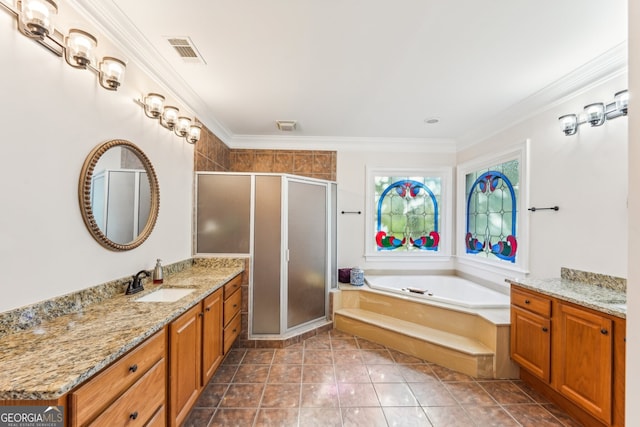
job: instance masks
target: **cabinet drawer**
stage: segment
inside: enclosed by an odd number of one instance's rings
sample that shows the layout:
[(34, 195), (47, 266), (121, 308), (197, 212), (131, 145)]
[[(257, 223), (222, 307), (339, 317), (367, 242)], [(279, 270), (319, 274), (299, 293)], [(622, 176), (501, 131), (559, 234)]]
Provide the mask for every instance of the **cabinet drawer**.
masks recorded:
[(166, 427), (167, 416), (166, 411), (166, 406), (162, 405), (156, 412), (144, 427)]
[(516, 306), (520, 307), (545, 317), (551, 317), (551, 299), (538, 294), (535, 294), (512, 287), (511, 292), (511, 303)]
[(148, 421), (153, 420), (159, 408), (164, 405), (166, 389), (166, 367), (165, 360), (161, 359), (151, 369), (93, 421), (89, 426), (142, 426), (146, 425)]
[(71, 394), (72, 408), (71, 418), (73, 426), (83, 425), (106, 407), (128, 388), (137, 381), (159, 361), (165, 357), (166, 347), (165, 331), (163, 329), (89, 381)]
[(226, 354), (239, 334), (241, 329), (241, 315), (238, 313), (230, 322), (228, 326), (224, 328), (224, 354)]
[(229, 298), (233, 293), (240, 289), (242, 282), (242, 274), (239, 274), (233, 278), (228, 282), (224, 285), (224, 298), (225, 300)]
[(227, 326), (240, 310), (241, 303), (242, 297), (242, 293), (240, 289), (232, 294), (229, 298), (224, 301), (224, 325)]

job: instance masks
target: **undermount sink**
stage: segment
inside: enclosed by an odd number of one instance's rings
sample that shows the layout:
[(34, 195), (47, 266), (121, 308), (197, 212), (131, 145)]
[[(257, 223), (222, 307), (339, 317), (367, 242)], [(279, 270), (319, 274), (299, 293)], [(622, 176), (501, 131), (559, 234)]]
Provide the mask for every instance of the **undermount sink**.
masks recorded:
[(194, 289), (183, 289), (165, 288), (161, 288), (146, 295), (136, 299), (133, 301), (140, 302), (174, 302), (188, 295), (194, 291)]

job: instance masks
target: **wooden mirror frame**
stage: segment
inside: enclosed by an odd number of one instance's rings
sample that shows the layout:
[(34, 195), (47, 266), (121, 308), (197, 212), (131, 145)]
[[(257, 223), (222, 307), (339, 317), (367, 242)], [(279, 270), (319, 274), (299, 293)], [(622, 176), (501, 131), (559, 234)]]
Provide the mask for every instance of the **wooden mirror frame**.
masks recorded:
[[(133, 249), (141, 245), (150, 235), (155, 225), (159, 210), (159, 188), (157, 176), (149, 159), (137, 146), (126, 140), (114, 139), (101, 144), (92, 150), (86, 159), (81, 171), (78, 192), (80, 208), (84, 222), (92, 236), (105, 248), (115, 251), (125, 251)], [(113, 147), (125, 147), (132, 151), (138, 158), (145, 168), (149, 180), (151, 200), (149, 214), (145, 226), (135, 239), (128, 243), (124, 244), (117, 243), (109, 239), (99, 227), (95, 219), (91, 202), (91, 191), (92, 179), (95, 167), (103, 154)]]

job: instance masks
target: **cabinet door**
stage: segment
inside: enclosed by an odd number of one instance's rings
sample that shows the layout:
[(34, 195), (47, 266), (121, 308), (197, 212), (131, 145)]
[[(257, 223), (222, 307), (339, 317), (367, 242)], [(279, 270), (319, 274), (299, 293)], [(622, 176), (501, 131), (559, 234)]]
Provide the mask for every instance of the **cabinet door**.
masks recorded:
[(170, 324), (170, 425), (180, 425), (187, 415), (199, 395), (201, 380), (200, 374), (201, 364), (201, 328), (202, 304), (198, 304)]
[(215, 292), (204, 300), (204, 312), (202, 330), (202, 380), (201, 385), (204, 387), (211, 378), (222, 360), (223, 354), (222, 344), (223, 298), (223, 289), (221, 288)]
[(612, 321), (594, 312), (560, 303), (558, 307), (558, 315), (557, 328), (554, 332), (558, 339), (554, 341), (554, 364), (556, 387), (558, 391), (607, 424), (611, 422), (612, 378)]
[(534, 375), (546, 382), (549, 383), (550, 377), (551, 340), (550, 319), (512, 305), (511, 310), (511, 356), (514, 361)]

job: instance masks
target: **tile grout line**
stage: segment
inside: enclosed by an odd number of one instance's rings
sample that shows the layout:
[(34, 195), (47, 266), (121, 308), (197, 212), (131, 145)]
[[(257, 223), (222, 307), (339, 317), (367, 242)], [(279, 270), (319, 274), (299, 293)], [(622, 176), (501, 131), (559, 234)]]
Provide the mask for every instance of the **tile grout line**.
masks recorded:
[[(522, 425), (511, 412), (509, 408), (524, 405), (544, 409), (545, 414), (549, 414), (554, 421), (563, 426), (573, 425), (564, 422), (548, 409), (545, 404), (534, 397), (518, 384), (518, 380), (504, 379), (496, 381), (502, 382), (507, 386), (504, 391), (508, 392), (511, 386), (517, 387), (518, 391), (528, 398), (531, 402), (513, 403), (501, 403), (489, 390), (496, 392), (500, 391), (499, 386), (488, 388), (484, 387), (497, 380), (480, 379), (472, 377), (464, 378), (455, 376), (431, 363), (423, 360), (419, 363), (409, 363), (408, 359), (404, 359), (390, 349), (383, 346), (379, 348), (368, 344), (367, 341), (354, 336), (340, 336), (334, 337), (331, 332), (327, 338), (323, 337), (316, 341), (302, 341), (301, 346), (291, 350), (300, 351), (300, 374), (299, 381), (291, 383), (299, 385), (297, 400), (297, 419), (286, 418), (294, 422), (286, 425), (295, 425), (302, 426), (303, 420), (303, 403), (304, 369), (308, 366), (328, 366), (326, 355), (321, 354), (318, 359), (311, 358), (307, 360), (315, 363), (305, 363), (305, 357), (314, 355), (315, 351), (330, 351), (330, 369), (332, 377), (329, 384), (335, 387), (335, 397), (338, 411), (335, 423), (344, 427), (345, 423), (344, 410), (348, 411), (352, 406), (343, 408), (343, 403), (340, 397), (340, 384), (369, 384), (375, 394), (377, 401), (377, 406), (353, 406), (353, 408), (375, 407), (382, 411), (383, 419), (378, 420), (389, 426), (393, 421), (385, 411), (381, 397), (381, 390), (375, 386), (381, 384), (401, 384), (409, 390), (409, 394), (415, 401), (415, 407), (422, 411), (420, 417), (424, 415), (427, 423), (433, 426), (436, 419), (432, 419), (427, 411), (430, 406), (423, 406), (417, 396), (416, 391), (409, 385), (412, 378), (412, 383), (421, 383), (430, 382), (422, 375), (427, 375), (427, 369), (416, 370), (414, 375), (398, 368), (405, 365), (410, 368), (420, 365), (428, 367), (428, 376), (432, 376), (456, 405), (469, 420), (473, 424), (478, 425), (478, 421), (472, 418), (468, 409), (474, 407), (489, 406), (499, 408), (509, 416), (504, 421), (512, 420), (518, 427)], [(287, 416), (284, 410), (293, 408), (282, 406), (280, 402), (272, 408), (263, 408), (267, 392), (267, 387), (271, 384), (270, 379), (277, 361), (276, 356), (279, 349), (268, 349), (272, 351), (266, 375), (262, 383), (262, 388), (259, 399), (257, 399), (257, 407), (251, 405), (246, 408), (225, 408), (229, 409), (256, 409), (252, 423), (246, 425), (258, 426), (263, 421), (269, 422), (269, 416), (261, 417), (260, 412), (266, 409), (274, 413), (279, 409)], [(471, 404), (463, 405), (460, 399), (452, 394), (448, 385), (453, 383), (467, 383), (474, 384), (491, 399), (492, 404), (484, 405)], [(215, 425), (215, 417), (223, 408), (224, 397), (229, 392), (240, 369), (249, 354), (250, 349), (243, 349), (241, 355), (233, 355), (233, 362), (226, 366), (236, 366), (228, 370), (231, 372), (226, 382), (221, 384), (224, 388), (211, 416), (208, 421), (207, 426)], [(359, 362), (354, 364), (348, 363), (351, 358), (345, 357), (340, 359), (345, 367), (345, 377), (343, 382), (338, 381), (338, 370), (336, 352), (343, 350), (356, 350)], [(384, 372), (382, 366), (397, 370), (398, 377), (389, 378), (389, 383), (385, 382), (385, 377), (380, 377), (380, 383), (374, 380), (380, 376), (374, 378), (375, 370), (371, 372), (370, 367), (380, 365), (381, 369), (380, 373)], [(322, 417), (322, 408), (330, 408), (322, 402), (317, 406), (311, 406), (307, 408), (310, 415), (316, 413)], [(278, 364), (290, 367), (298, 364), (296, 359), (290, 359), (286, 357)], [(354, 366), (358, 364), (358, 374), (354, 376), (347, 375), (351, 372), (347, 366)], [(245, 365), (260, 365), (265, 364), (257, 353), (253, 361), (263, 363), (248, 363)], [(272, 384), (289, 384), (286, 373), (284, 377), (278, 378), (278, 382)], [(339, 340), (348, 340), (354, 343), (353, 348), (348, 344)], [(447, 407), (451, 405), (430, 405), (434, 407)], [(328, 349), (324, 347), (326, 338), (328, 343)], [(400, 408), (405, 405), (390, 405)], [(318, 369), (322, 378), (322, 369)], [(362, 368), (367, 377), (362, 375)], [(250, 377), (248, 384), (253, 384)], [(364, 354), (368, 354), (366, 360)], [(369, 381), (364, 383), (365, 378)], [(375, 358), (378, 356), (384, 359)]]
[[(478, 383), (479, 387), (487, 393), (496, 403), (510, 418), (514, 420), (514, 421), (518, 426), (522, 426), (522, 425), (511, 413), (511, 412), (506, 409), (504, 405), (495, 398), (492, 394), (482, 386), (481, 382), (474, 379), (475, 382)], [(526, 397), (528, 397), (533, 401), (529, 396)]]
[[(332, 341), (333, 341), (331, 334), (329, 334), (330, 339), (329, 344), (332, 354), (333, 369), (334, 377), (334, 382), (336, 391), (337, 407), (339, 417), (341, 426), (344, 427), (344, 419), (341, 402), (339, 389), (339, 385), (337, 380), (337, 376), (335, 370), (335, 360), (333, 356), (333, 345)], [(306, 341), (305, 344), (306, 347)]]
[[(531, 395), (528, 393), (517, 384), (515, 384), (514, 380), (509, 380), (509, 383), (510, 382), (516, 386), (521, 391), (534, 402), (534, 403), (542, 408), (552, 416), (554, 420), (558, 421), (558, 423), (565, 427), (568, 427), (568, 425), (557, 417), (550, 411), (544, 406), (544, 403), (537, 400)], [(522, 380), (517, 380), (520, 381)]]

